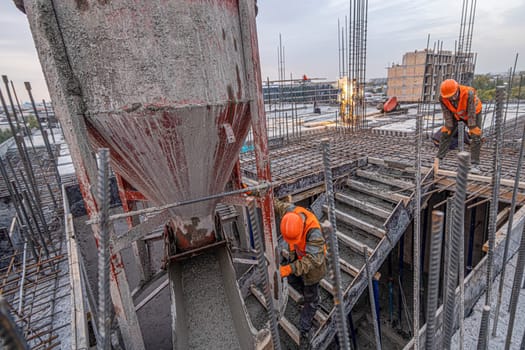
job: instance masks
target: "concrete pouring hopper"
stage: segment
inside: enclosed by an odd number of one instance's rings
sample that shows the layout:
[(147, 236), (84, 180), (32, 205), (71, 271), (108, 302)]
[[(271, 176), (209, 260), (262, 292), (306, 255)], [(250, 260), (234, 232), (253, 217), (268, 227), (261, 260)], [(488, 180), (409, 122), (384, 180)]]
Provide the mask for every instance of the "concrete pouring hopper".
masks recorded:
[[(255, 27), (255, 1), (226, 0), (37, 0), (15, 2), (27, 15), (54, 105), (68, 141), (88, 212), (96, 212), (97, 208), (93, 195), (93, 186), (96, 182), (96, 167), (93, 155), (98, 147), (110, 148), (112, 169), (155, 206), (204, 197), (223, 192), (238, 159), (238, 154), (251, 125), (264, 127), (264, 116), (258, 116), (260, 75)], [(205, 257), (175, 263), (171, 272), (174, 348), (253, 348), (255, 338), (245, 312), (239, 312), (244, 307), (236, 289), (231, 262), (222, 253), (204, 253)], [(176, 237), (171, 237), (177, 253), (205, 247), (215, 242), (214, 215), (216, 199), (170, 209), (169, 224)], [(213, 291), (209, 293), (193, 293), (194, 289), (206, 289), (208, 284)], [(140, 349), (144, 346), (128, 341), (127, 347)]]

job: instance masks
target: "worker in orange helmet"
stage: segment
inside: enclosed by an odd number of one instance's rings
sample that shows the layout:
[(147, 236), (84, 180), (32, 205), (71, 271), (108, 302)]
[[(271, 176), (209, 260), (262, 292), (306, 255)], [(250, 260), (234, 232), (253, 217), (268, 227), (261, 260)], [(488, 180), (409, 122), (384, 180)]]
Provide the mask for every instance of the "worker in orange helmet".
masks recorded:
[(285, 203), (275, 200), (275, 211), (282, 216), (280, 227), (281, 234), (288, 247), (286, 251), (288, 255), (286, 263), (279, 268), (281, 277), (287, 277), (289, 285), (301, 293), (304, 299), (303, 307), (301, 311), (299, 329), (301, 333), (300, 344), (300, 349), (309, 349), (309, 332), (312, 326), (312, 321), (319, 306), (319, 283), (326, 273), (326, 251), (325, 242), (318, 220), (314, 214), (305, 208), (289, 203)]
[(441, 128), (442, 136), (435, 164), (436, 171), (439, 163), (445, 156), (448, 150), (453, 134), (455, 134), (459, 121), (463, 121), (469, 128), (471, 157), (472, 161), (470, 173), (480, 173), (479, 165), (480, 163), (480, 154), (482, 130), (481, 129), (481, 118), (482, 104), (476, 94), (476, 90), (472, 87), (460, 85), (454, 79), (448, 79), (442, 82), (440, 90), (441, 94), (440, 99), (444, 121), (444, 126)]

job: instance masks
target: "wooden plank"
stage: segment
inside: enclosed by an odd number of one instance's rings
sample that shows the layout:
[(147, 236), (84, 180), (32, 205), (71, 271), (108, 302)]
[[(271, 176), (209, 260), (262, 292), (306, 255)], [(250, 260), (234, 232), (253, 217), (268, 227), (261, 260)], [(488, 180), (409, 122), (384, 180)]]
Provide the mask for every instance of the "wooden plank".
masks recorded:
[[(491, 198), (491, 191), (490, 184), (478, 183), (469, 183), (467, 187), (467, 193), (470, 195), (476, 194), (480, 198)], [(442, 190), (446, 190), (455, 191), (455, 179), (447, 178), (446, 177), (439, 180), (437, 184)], [(504, 192), (500, 192), (499, 200), (506, 203), (511, 203), (512, 197), (512, 190)], [(516, 200), (518, 204), (525, 202), (525, 194), (518, 192)]]
[(360, 270), (345, 260), (341, 258), (339, 260), (340, 268), (344, 271), (349, 274), (354, 278), (359, 274)]
[[(383, 229), (375, 226), (357, 218), (343, 212), (339, 210), (335, 210), (337, 220), (340, 220), (346, 224), (354, 226), (381, 239), (384, 237), (386, 231)], [(326, 212), (327, 206), (322, 207)]]
[(378, 188), (373, 188), (373, 186), (364, 183), (353, 179), (347, 179), (345, 183), (349, 187), (362, 193), (378, 198), (385, 200), (392, 203), (397, 203), (401, 201), (409, 201), (411, 197), (383, 189), (379, 190)]
[(66, 232), (68, 253), (69, 275), (69, 279), (71, 291), (71, 302), (74, 307), (71, 308), (71, 329), (72, 333), (71, 335), (72, 349), (79, 349), (81, 350), (88, 349), (89, 341), (86, 307), (84, 302), (84, 298), (79, 261), (78, 248), (74, 233), (73, 218), (71, 214), (66, 215)]
[(378, 216), (385, 219), (388, 218), (391, 212), (373, 204), (363, 201), (357, 199), (345, 194), (340, 193), (336, 193), (335, 198), (339, 201), (368, 213)]
[(298, 346), (300, 342), (300, 333), (298, 329), (287, 319), (283, 316), (279, 321), (280, 325), (283, 329)]
[[(468, 180), (475, 181), (477, 181), (487, 183), (492, 183), (492, 177), (488, 176), (476, 175), (472, 174), (468, 174)], [(438, 175), (453, 177), (455, 178), (458, 172), (440, 169), (438, 171)], [(514, 187), (515, 182), (514, 180), (506, 179), (501, 179), (500, 181), (500, 185), (511, 187)], [(518, 188), (523, 189), (525, 189), (525, 182), (521, 181), (520, 181), (518, 185)]]
[(353, 238), (340, 232), (341, 231), (336, 231), (336, 234), (338, 238), (343, 244), (351, 249), (356, 252), (361, 254), (363, 251), (363, 247), (367, 247), (368, 251), (368, 254), (371, 255), (373, 251), (373, 250), (364, 244)]
[(335, 293), (335, 289), (333, 285), (327, 280), (324, 278), (319, 282), (320, 284), (320, 286), (332, 295), (336, 294)]
[(401, 188), (402, 189), (411, 190), (415, 187), (414, 183), (397, 179), (391, 176), (387, 176), (374, 172), (358, 169), (355, 174), (358, 176), (384, 184)]

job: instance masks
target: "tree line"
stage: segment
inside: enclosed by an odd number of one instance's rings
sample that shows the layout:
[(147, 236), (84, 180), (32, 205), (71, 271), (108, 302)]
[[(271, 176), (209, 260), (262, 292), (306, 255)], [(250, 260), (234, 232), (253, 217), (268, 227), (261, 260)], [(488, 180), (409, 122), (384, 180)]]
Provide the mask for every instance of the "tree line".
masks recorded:
[[(489, 101), (494, 100), (495, 96), (496, 86), (501, 85), (507, 86), (509, 82), (509, 76), (496, 76), (489, 74), (483, 74), (481, 75), (475, 75), (474, 77), (472, 86), (477, 90), (477, 94), (479, 98), (483, 101)], [(525, 74), (525, 72), (516, 72), (512, 82), (512, 87), (510, 95), (510, 99), (512, 100), (525, 98), (525, 79), (520, 78), (520, 76)], [(521, 90), (520, 87), (520, 80), (521, 82)]]

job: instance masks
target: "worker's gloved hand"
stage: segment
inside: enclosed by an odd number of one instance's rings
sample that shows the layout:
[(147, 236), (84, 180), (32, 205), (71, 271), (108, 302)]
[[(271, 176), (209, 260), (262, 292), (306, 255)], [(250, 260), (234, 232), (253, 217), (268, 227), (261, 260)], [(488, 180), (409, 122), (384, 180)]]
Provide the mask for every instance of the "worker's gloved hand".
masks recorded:
[(282, 278), (289, 276), (292, 272), (292, 268), (291, 265), (283, 265), (285, 266), (280, 266), (280, 274)]
[(447, 134), (449, 135), (451, 134), (451, 130), (446, 126), (442, 126), (441, 131), (443, 134)]
[(482, 132), (482, 130), (477, 126), (469, 129), (469, 133), (470, 135), (481, 136)]
[(282, 248), (280, 251), (280, 256), (281, 254), (282, 261), (287, 262), (291, 261), (290, 260), (290, 253), (287, 248)]

